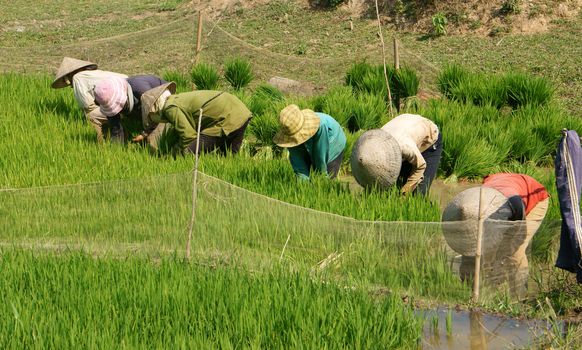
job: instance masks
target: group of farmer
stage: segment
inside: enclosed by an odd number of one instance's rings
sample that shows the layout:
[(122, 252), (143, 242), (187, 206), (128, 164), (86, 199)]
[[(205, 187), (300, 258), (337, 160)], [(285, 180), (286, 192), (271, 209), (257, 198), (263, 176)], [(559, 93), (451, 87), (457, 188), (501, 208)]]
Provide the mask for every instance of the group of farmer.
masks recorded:
[[(145, 142), (152, 151), (158, 151), (161, 138), (171, 133), (175, 136), (174, 147), (183, 153), (212, 152), (237, 153), (241, 146), (246, 129), (251, 119), (251, 112), (236, 96), (222, 91), (199, 90), (176, 94), (176, 85), (153, 75), (128, 76), (113, 72), (99, 70), (95, 63), (65, 57), (52, 84), (53, 88), (72, 87), (75, 98), (96, 132), (100, 143), (108, 134), (112, 141), (123, 142), (128, 138), (121, 124), (121, 118), (134, 118), (141, 122), (144, 130), (132, 139), (133, 142)], [(362, 186), (390, 187), (396, 184), (404, 195), (415, 193), (426, 195), (437, 173), (442, 151), (442, 133), (434, 122), (419, 115), (403, 114), (394, 118), (379, 129), (365, 131), (356, 142), (350, 160), (353, 175)], [(290, 163), (299, 179), (308, 179), (315, 172), (326, 175), (332, 179), (338, 175), (346, 146), (346, 137), (341, 126), (332, 116), (290, 104), (280, 111), (278, 131), (273, 139), (275, 144), (288, 149)], [(507, 261), (521, 269), (528, 267), (524, 251), (545, 214), (549, 195), (542, 185), (530, 177), (522, 174), (495, 174), (485, 178), (483, 185), (490, 196), (498, 198), (493, 217), (499, 219), (531, 222), (518, 245), (505, 255), (494, 257), (500, 261)], [(460, 194), (445, 211), (443, 221), (461, 221), (470, 219), (471, 211), (465, 209), (480, 199), (483, 191), (477, 195), (473, 192)], [(462, 255), (464, 264), (469, 266), (475, 253), (464, 247), (458, 247), (447, 239), (450, 246)], [(464, 235), (474, 235), (471, 229)]]

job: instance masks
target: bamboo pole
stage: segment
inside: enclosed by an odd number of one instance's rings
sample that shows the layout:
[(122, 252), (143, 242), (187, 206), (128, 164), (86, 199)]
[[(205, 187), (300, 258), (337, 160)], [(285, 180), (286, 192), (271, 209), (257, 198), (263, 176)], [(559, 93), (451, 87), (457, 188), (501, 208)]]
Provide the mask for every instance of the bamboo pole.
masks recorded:
[(473, 302), (478, 302), (480, 291), (480, 270), (482, 250), (483, 231), (484, 223), (484, 217), (483, 213), (484, 209), (483, 200), (483, 187), (481, 185), (479, 195), (479, 204), (478, 225), (477, 244), (475, 258), (474, 274), (473, 285), (473, 294), (472, 296)]
[(191, 259), (191, 244), (194, 222), (195, 224), (196, 212), (197, 188), (197, 179), (198, 171), (199, 155), (200, 137), (201, 127), (201, 123), (203, 112), (202, 107), (199, 111), (199, 117), (197, 129), (196, 145), (195, 164), (193, 178), (192, 206), (191, 218), (189, 224), (188, 233), (188, 237), (186, 249), (186, 257), (188, 261)]
[(194, 65), (198, 63), (201, 50), (202, 30), (202, 18), (203, 18), (202, 14), (202, 10), (201, 9), (198, 13), (198, 22), (197, 31), (196, 48), (194, 61)]
[(379, 12), (378, 2), (379, 1), (375, 0), (375, 3), (377, 18), (379, 33), (380, 38), (382, 46), (383, 63), (385, 82), (387, 87), (388, 99), (388, 100), (390, 115), (393, 115), (392, 99), (387, 72), (386, 64), (386, 60), (385, 45), (383, 37), (382, 29)]
[(394, 37), (393, 40), (394, 59), (394, 67), (397, 71), (400, 67), (399, 56), (399, 53), (398, 42), (396, 37)]

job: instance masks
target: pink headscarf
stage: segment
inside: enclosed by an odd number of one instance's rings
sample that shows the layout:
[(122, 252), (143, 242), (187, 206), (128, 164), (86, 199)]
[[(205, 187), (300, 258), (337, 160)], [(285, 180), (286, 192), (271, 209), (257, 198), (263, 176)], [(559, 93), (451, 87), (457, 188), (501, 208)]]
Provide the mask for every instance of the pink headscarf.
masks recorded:
[(95, 85), (94, 92), (95, 100), (100, 107), (101, 112), (106, 116), (109, 117), (117, 115), (124, 107), (127, 101), (127, 80), (119, 77), (110, 77), (112, 78), (107, 78), (100, 81)]

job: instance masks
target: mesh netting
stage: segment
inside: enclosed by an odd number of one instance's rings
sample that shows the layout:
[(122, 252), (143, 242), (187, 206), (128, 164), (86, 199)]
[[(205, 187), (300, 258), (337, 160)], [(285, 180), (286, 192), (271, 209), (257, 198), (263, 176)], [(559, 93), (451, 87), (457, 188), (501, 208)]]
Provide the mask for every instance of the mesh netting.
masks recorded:
[[(264, 269), (283, 263), (293, 268), (310, 270), (349, 285), (364, 285), (411, 295), (447, 300), (466, 300), (470, 299), (474, 264), (474, 252), (464, 252), (464, 256), (452, 250), (444, 239), (443, 231), (447, 233), (447, 240), (465, 240), (464, 244), (475, 245), (460, 233), (468, 227), (477, 227), (475, 222), (426, 223), (422, 222), (382, 222), (362, 221), (288, 204), (248, 191), (207, 175), (199, 174), (195, 223), (193, 228), (192, 257), (202, 263), (242, 265), (252, 269)], [(127, 181), (116, 181), (92, 184), (0, 191), (0, 243), (5, 247), (58, 250), (82, 249), (97, 255), (158, 254), (185, 254), (192, 203), (192, 175), (187, 173)], [(510, 258), (523, 239), (524, 222), (489, 221), (484, 223), (482, 268), (481, 275), (482, 297), (509, 294), (516, 296), (523, 292), (527, 282), (527, 266), (513, 264)]]
[[(98, 39), (61, 44), (53, 44), (30, 46), (1, 47), (3, 54), (0, 58), (0, 71), (9, 72), (45, 72), (54, 73), (61, 62), (64, 55), (98, 63), (101, 68), (129, 74), (152, 72), (160, 73), (169, 70), (188, 72), (192, 65), (195, 54), (197, 21), (197, 14), (184, 14), (181, 18), (151, 28)], [(339, 49), (336, 56), (326, 56), (310, 57), (277, 52), (251, 43), (240, 38), (236, 34), (221, 26), (221, 16), (205, 16), (203, 20), (202, 51), (201, 55), (205, 61), (221, 66), (227, 58), (236, 56), (246, 58), (252, 63), (257, 77), (265, 80), (273, 76), (282, 76), (301, 81), (309, 81), (321, 87), (343, 82), (345, 73), (353, 63), (365, 60), (375, 64), (381, 64), (383, 59), (380, 41), (370, 42), (363, 41), (357, 46), (350, 46), (348, 52)], [(436, 66), (400, 44), (399, 49), (400, 63), (418, 71), (422, 81), (429, 84), (434, 82), (438, 71)], [(392, 39), (385, 33), (387, 64), (391, 65), (393, 61)], [(342, 45), (339, 41), (336, 45)]]

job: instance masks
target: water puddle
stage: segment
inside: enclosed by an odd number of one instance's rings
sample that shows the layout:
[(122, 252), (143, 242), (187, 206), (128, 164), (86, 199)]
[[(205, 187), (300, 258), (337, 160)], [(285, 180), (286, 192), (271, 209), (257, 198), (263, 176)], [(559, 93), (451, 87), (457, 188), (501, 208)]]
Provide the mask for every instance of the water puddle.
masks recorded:
[(520, 320), (499, 317), (478, 312), (439, 309), (435, 310), (418, 310), (417, 314), (425, 317), (423, 349), (455, 350), (460, 349), (482, 350), (489, 349), (505, 349), (522, 348), (531, 345), (536, 337), (550, 330), (550, 326), (547, 322), (538, 320)]

